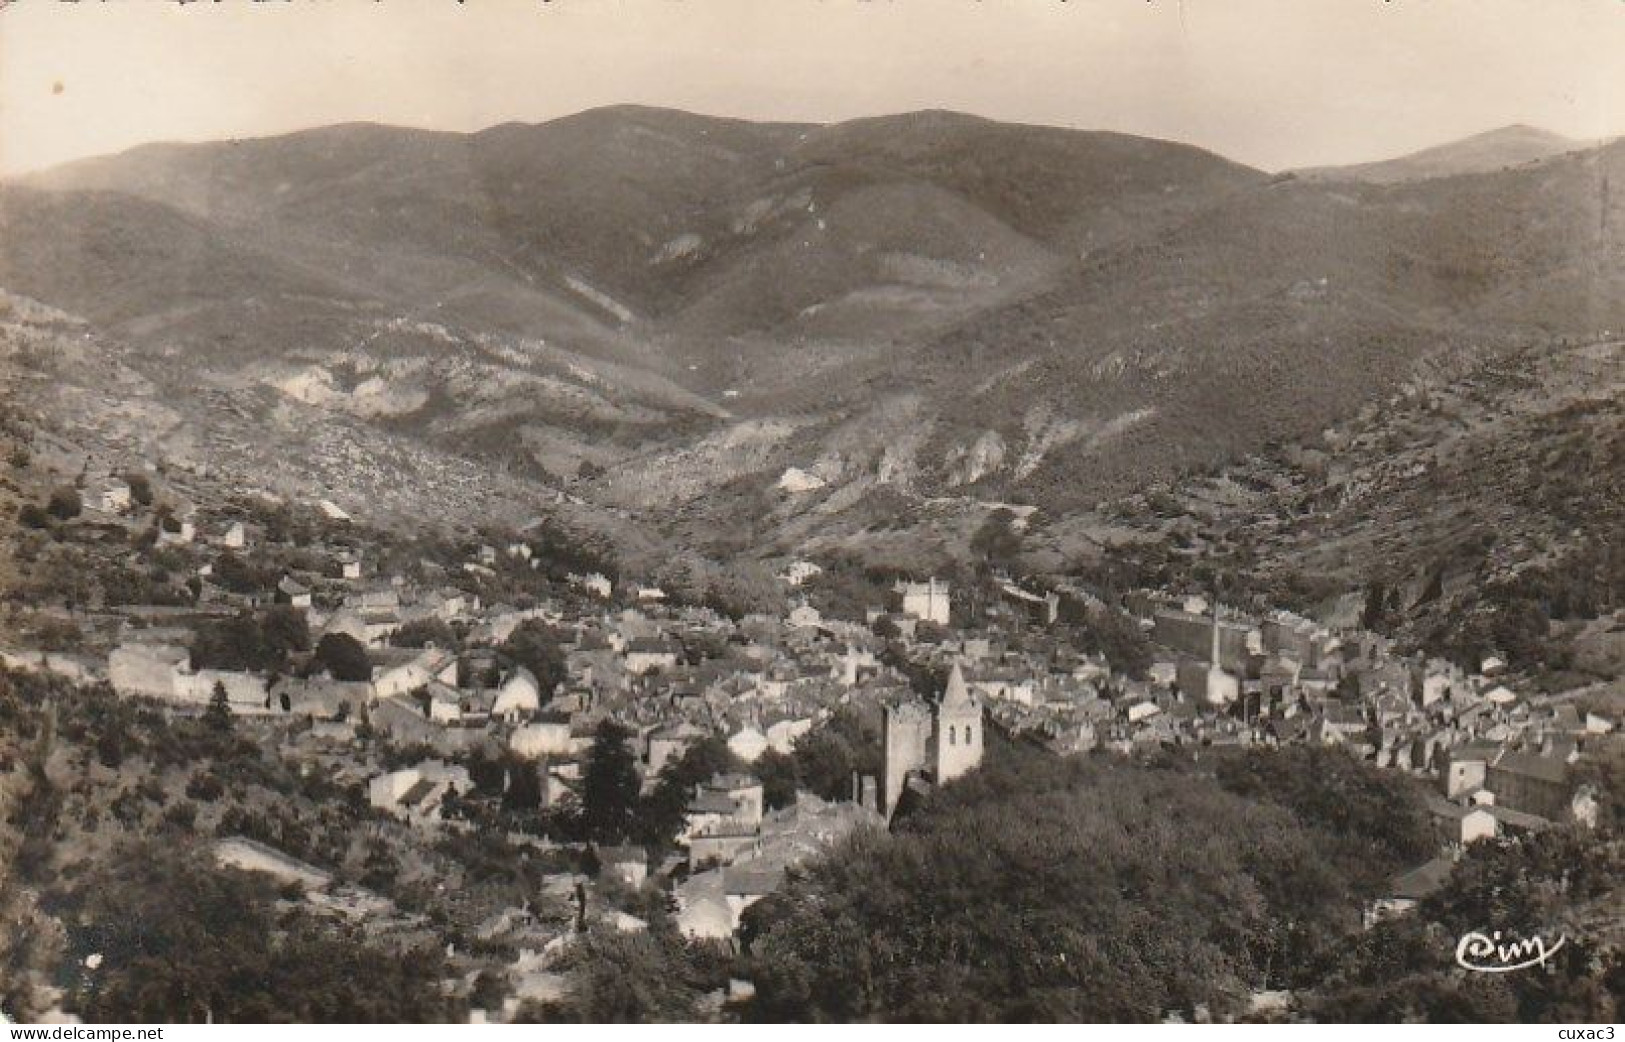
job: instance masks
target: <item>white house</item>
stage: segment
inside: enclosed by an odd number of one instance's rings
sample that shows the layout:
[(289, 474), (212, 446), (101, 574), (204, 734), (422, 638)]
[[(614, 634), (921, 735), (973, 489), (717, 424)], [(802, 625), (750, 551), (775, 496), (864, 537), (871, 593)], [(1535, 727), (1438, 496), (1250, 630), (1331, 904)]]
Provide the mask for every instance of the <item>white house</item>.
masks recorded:
[(509, 738), (509, 747), (517, 756), (533, 760), (548, 756), (567, 756), (573, 748), (571, 726), (567, 721), (538, 721), (523, 725), (515, 730)]
[(950, 619), (950, 585), (945, 581), (938, 581), (933, 577), (924, 582), (899, 582), (893, 588), (900, 601), (900, 609), (903, 614), (944, 626), (948, 626)]
[(374, 777), (369, 784), (369, 803), (374, 807), (417, 824), (427, 824), (440, 821), (442, 801), (449, 795), (465, 793), (471, 789), (470, 778), (466, 768), (436, 760), (426, 760), (415, 766)]
[(186, 648), (172, 645), (122, 644), (109, 654), (108, 667), (109, 679), (115, 691), (122, 696), (143, 696), (168, 701), (176, 699), (181, 675), (189, 671), (190, 654)]
[[(157, 531), (158, 543), (164, 545), (186, 545), (192, 543), (196, 537), (196, 530), (195, 523), (190, 520), (172, 520), (159, 525)], [(176, 525), (172, 530), (169, 526), (170, 521)]]
[(728, 748), (744, 762), (751, 763), (758, 759), (769, 747), (768, 737), (756, 727), (747, 724), (729, 737), (727, 741)]
[(641, 675), (660, 670), (671, 670), (677, 663), (676, 649), (659, 641), (643, 640), (634, 640), (627, 645), (625, 653), (625, 668), (628, 673), (635, 675)]
[(309, 609), (312, 605), (312, 594), (310, 590), (290, 577), (285, 576), (278, 584), (277, 589), (278, 599), (296, 609)]
[(585, 575), (573, 574), (569, 576), (569, 582), (577, 588), (601, 598), (608, 599), (612, 593), (612, 585), (609, 579), (600, 573), (595, 572)]
[(435, 682), (455, 687), (457, 676), (457, 660), (448, 650), (427, 647), (403, 661), (391, 663), (377, 670), (373, 679), (373, 698), (382, 699), (420, 691)]
[(809, 580), (821, 574), (823, 570), (820, 566), (812, 562), (804, 560), (797, 560), (788, 565), (780, 577), (790, 585), (799, 587)]
[(540, 711), (541, 695), (539, 682), (532, 672), (524, 667), (517, 667), (505, 681), (499, 691), (492, 708), (492, 715), (511, 723), (523, 719), (527, 719)]
[(94, 501), (95, 506), (106, 513), (119, 514), (130, 509), (132, 502), (132, 491), (127, 482), (112, 477), (100, 486)]
[(812, 730), (814, 721), (808, 717), (796, 717), (778, 720), (767, 727), (765, 735), (769, 747), (782, 754), (788, 755), (792, 752), (795, 741)]
[(1163, 710), (1153, 702), (1147, 700), (1134, 704), (1127, 709), (1127, 717), (1130, 723), (1138, 723), (1159, 715)]

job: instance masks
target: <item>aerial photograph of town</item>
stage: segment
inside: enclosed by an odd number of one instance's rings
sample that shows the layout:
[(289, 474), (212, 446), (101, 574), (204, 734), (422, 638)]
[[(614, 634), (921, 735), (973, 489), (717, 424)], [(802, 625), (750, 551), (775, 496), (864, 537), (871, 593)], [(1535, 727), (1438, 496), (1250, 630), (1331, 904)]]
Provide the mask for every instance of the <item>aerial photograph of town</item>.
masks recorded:
[(39, 1025), (445, 1024), (1157, 1024), (1535, 1024), (1607, 1039), (1625, 1011), (1625, 12), (1618, 0), (625, 0), (74, 4), (0, 4), (0, 1026), (8, 1041)]

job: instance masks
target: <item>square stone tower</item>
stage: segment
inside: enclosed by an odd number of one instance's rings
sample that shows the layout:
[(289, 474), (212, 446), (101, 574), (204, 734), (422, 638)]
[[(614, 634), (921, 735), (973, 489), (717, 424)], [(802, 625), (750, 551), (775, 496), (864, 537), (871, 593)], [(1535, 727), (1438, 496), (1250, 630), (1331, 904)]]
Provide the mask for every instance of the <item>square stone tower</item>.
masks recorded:
[(900, 798), (908, 776), (912, 772), (923, 770), (930, 766), (930, 750), (932, 743), (932, 716), (928, 706), (916, 699), (886, 708), (883, 727), (884, 771), (882, 782), (882, 813), (889, 820)]

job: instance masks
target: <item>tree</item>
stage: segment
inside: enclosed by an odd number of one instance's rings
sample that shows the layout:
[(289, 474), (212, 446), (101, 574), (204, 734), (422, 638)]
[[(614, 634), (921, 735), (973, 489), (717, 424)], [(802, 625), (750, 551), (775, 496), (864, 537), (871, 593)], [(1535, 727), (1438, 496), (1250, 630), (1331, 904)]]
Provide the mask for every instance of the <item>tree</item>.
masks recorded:
[(215, 560), (212, 576), (215, 583), (225, 589), (242, 594), (259, 594), (271, 589), (275, 585), (276, 577), (270, 570), (257, 567), (235, 554), (225, 551)]
[(1103, 655), (1112, 669), (1135, 679), (1145, 679), (1153, 659), (1150, 642), (1135, 620), (1119, 610), (1104, 606), (1089, 606), (1069, 596), (1061, 599), (1060, 621), (1068, 625), (1073, 642), (1084, 652)]
[(581, 788), (583, 821), (588, 834), (593, 840), (603, 843), (621, 843), (631, 834), (639, 800), (640, 783), (634, 755), (628, 743), (630, 731), (611, 720), (605, 719), (598, 726), (588, 755)]
[(448, 973), (443, 948), (434, 946), (403, 952), (371, 947), (359, 932), (337, 930), (306, 917), (281, 918), (276, 908), (278, 893), (266, 879), (247, 873), (221, 872), (197, 862), (180, 843), (153, 842), (127, 846), (90, 863), (90, 874), (75, 900), (83, 907), (69, 928), (72, 950), (109, 952), (106, 964), (92, 973), (73, 962), (63, 979), (68, 1006), (92, 1022), (272, 1022), (426, 1022), (466, 1017), (466, 1011), (438, 987)]
[(531, 619), (523, 622), (515, 629), (501, 648), (501, 653), (508, 665), (525, 667), (536, 677), (540, 691), (544, 699), (569, 678), (558, 634), (553, 628), (538, 620)]
[(1433, 829), (1417, 784), (1401, 774), (1381, 771), (1336, 747), (1290, 746), (1275, 750), (1254, 750), (1218, 761), (1216, 773), (1223, 788), (1254, 800), (1283, 805), (1307, 822), (1327, 828), (1343, 844), (1362, 844), (1360, 856), (1351, 859), (1363, 872), (1370, 866), (1396, 862), (1412, 866), (1424, 860), (1435, 847)]
[(1373, 581), (1367, 588), (1361, 619), (1362, 628), (1376, 632), (1386, 632), (1391, 623), (1391, 615), (1390, 611), (1392, 599), (1386, 585), (1379, 581)]
[(261, 644), (268, 658), (273, 659), (275, 664), (270, 668), (277, 668), (285, 664), (290, 655), (310, 651), (310, 634), (305, 612), (285, 605), (279, 605), (267, 609), (260, 619)]
[(764, 789), (764, 801), (769, 809), (778, 809), (795, 803), (799, 784), (799, 774), (797, 762), (794, 757), (770, 748), (764, 751), (752, 766), (753, 773), (762, 781)]
[(353, 637), (344, 632), (326, 633), (317, 644), (313, 659), (314, 663), (325, 668), (335, 680), (353, 682), (371, 680), (371, 665), (364, 647)]
[(47, 513), (61, 520), (66, 520), (77, 517), (81, 514), (83, 508), (80, 494), (73, 488), (64, 486), (54, 489), (50, 496), (46, 508)]
[(222, 681), (217, 680), (213, 687), (209, 703), (204, 715), (204, 719), (210, 728), (218, 732), (226, 732), (232, 730), (232, 712), (227, 691)]
[(541, 806), (543, 794), (538, 765), (515, 757), (509, 757), (504, 765), (506, 785), (502, 793), (501, 802), (503, 807), (510, 810), (534, 811)]
[(640, 803), (636, 831), (638, 842), (657, 850), (669, 847), (682, 827), (689, 800), (696, 786), (716, 775), (740, 769), (741, 763), (721, 738), (712, 735), (690, 745), (682, 755), (664, 765), (653, 791)]
[(423, 648), (432, 645), (439, 648), (452, 649), (457, 648), (458, 640), (456, 633), (446, 621), (437, 617), (432, 617), (412, 621), (405, 624), (390, 637), (390, 644), (395, 647), (412, 648)]
[(1008, 567), (1021, 551), (1021, 537), (1014, 527), (1015, 515), (1007, 509), (1001, 507), (991, 512), (971, 538), (970, 547), (986, 566), (999, 568)]
[(792, 753), (801, 786), (827, 800), (850, 799), (853, 773), (879, 775), (883, 765), (880, 730), (850, 708), (841, 708), (830, 719), (796, 740)]
[(146, 475), (138, 472), (130, 472), (125, 475), (124, 479), (130, 490), (132, 503), (142, 506), (148, 506), (152, 504), (154, 498), (150, 480)]
[(1457, 938), (1490, 924), (1509, 938), (1548, 937), (1553, 924), (1582, 919), (1613, 891), (1625, 870), (1625, 851), (1616, 840), (1573, 828), (1559, 828), (1516, 839), (1503, 838), (1472, 843), (1457, 863), (1448, 881), (1403, 918), (1386, 921), (1335, 953), (1322, 975), (1323, 984), (1303, 1007), (1321, 1021), (1502, 1022), (1541, 1023), (1619, 1020), (1619, 988), (1625, 957), (1616, 943), (1565, 944), (1540, 971), (1493, 975), (1463, 974), (1451, 959)]
[(25, 526), (32, 529), (41, 530), (48, 529), (51, 525), (51, 516), (45, 509), (34, 503), (25, 503), (18, 507), (18, 520)]
[(246, 609), (231, 617), (210, 621), (198, 627), (192, 650), (193, 665), (199, 668), (273, 671), (287, 668), (289, 656), (309, 650), (309, 630), (303, 612), (285, 606), (277, 606), (258, 616)]
[(479, 972), (470, 991), (469, 1002), (475, 1009), (498, 1010), (511, 989), (502, 972), (486, 969)]
[(697, 1002), (707, 991), (726, 985), (726, 975), (704, 965), (695, 948), (653, 932), (630, 933), (592, 931), (571, 948), (564, 965), (570, 979), (569, 997), (563, 1006), (549, 1011), (553, 1018), (592, 1023), (692, 1022), (698, 1018)]

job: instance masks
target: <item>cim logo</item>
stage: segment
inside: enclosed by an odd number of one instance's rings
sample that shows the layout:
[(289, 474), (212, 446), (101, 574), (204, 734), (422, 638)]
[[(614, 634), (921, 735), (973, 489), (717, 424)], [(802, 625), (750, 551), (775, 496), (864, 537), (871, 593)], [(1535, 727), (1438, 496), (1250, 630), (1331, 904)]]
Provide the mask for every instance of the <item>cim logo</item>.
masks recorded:
[(1561, 934), (1551, 946), (1540, 936), (1503, 942), (1503, 935), (1499, 930), (1488, 935), (1478, 932), (1471, 932), (1463, 936), (1456, 947), (1455, 956), (1458, 965), (1475, 972), (1502, 973), (1543, 965), (1565, 945), (1567, 938)]

